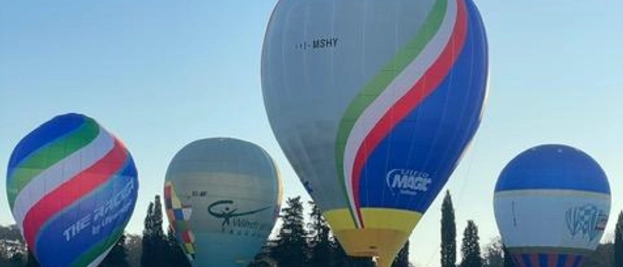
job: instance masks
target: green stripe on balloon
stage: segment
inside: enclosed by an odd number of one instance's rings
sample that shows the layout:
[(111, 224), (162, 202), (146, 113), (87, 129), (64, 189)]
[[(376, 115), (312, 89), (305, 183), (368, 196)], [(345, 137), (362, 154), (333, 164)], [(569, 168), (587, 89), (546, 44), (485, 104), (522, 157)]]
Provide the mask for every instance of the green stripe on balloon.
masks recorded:
[(96, 244), (90, 249), (84, 253), (78, 258), (69, 266), (73, 267), (85, 267), (90, 264), (103, 253), (109, 248), (116, 243), (123, 233), (125, 227), (121, 227), (127, 224), (129, 220), (128, 220), (122, 224), (114, 231), (112, 235), (110, 235), (106, 238)]
[(86, 123), (73, 132), (56, 140), (44, 147), (39, 149), (24, 161), (17, 165), (10, 179), (10, 183), (8, 193), (9, 203), (12, 210), (14, 202), (17, 196), (28, 183), (42, 172), (61, 161), (65, 158), (89, 144), (98, 136), (100, 129), (98, 125), (94, 120), (89, 118), (84, 122)]
[[(338, 183), (342, 186), (342, 190), (345, 196), (348, 196), (345, 183), (344, 170), (344, 154), (347, 140), (358, 118), (364, 111), (384, 90), (422, 51), (439, 30), (446, 12), (447, 6), (447, 0), (437, 0), (418, 34), (385, 65), (354, 99), (349, 105), (340, 122), (336, 146), (336, 162), (338, 174)], [(353, 210), (349, 204), (350, 215), (355, 223), (357, 221)]]

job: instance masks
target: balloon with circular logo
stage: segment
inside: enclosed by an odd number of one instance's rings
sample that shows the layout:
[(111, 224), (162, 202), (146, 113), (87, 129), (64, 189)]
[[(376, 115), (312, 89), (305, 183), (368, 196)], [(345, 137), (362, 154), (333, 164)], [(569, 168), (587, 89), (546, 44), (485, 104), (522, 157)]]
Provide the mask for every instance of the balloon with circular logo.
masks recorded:
[(131, 216), (136, 202), (138, 186), (137, 171), (132, 157), (121, 141), (91, 118), (80, 114), (65, 114), (54, 118), (38, 127), (23, 138), (14, 149), (9, 161), (6, 185), (9, 204), (14, 217), (30, 250), (43, 267), (88, 266), (97, 266), (105, 257), (121, 235)]
[(261, 147), (248, 142), (230, 138), (211, 138), (196, 141), (187, 145), (175, 155), (167, 170), (164, 192), (166, 213), (176, 237), (193, 266), (245, 266), (251, 261), (265, 242), (273, 227), (280, 209), (282, 186), (278, 170), (272, 158)]
[(487, 91), (488, 58), (486, 35), (480, 15), (472, 0), (359, 0), (280, 0), (274, 9), (265, 37), (262, 58), (262, 86), (265, 105), (272, 129), (287, 158), (332, 227), (333, 231), (348, 254), (358, 256), (380, 256), (380, 266), (388, 266), (415, 226), (450, 176), (478, 128)]
[(606, 175), (597, 162), (588, 155), (578, 149), (564, 145), (542, 145), (524, 151), (512, 160), (501, 172), (495, 189), (494, 200), (495, 217), (503, 242), (511, 254), (517, 266), (547, 267), (568, 266), (578, 267), (596, 248), (603, 234), (609, 216), (611, 203), (610, 188)]

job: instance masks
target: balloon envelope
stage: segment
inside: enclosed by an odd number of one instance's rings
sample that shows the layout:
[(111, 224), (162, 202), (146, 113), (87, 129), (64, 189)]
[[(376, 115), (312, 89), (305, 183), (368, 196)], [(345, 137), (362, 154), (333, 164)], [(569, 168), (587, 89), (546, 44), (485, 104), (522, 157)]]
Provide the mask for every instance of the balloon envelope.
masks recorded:
[(575, 148), (563, 145), (541, 145), (525, 151), (513, 159), (504, 169), (500, 175), (495, 189), (494, 202), (496, 221), (504, 243), (518, 266), (548, 267), (567, 266), (580, 266), (583, 261), (598, 245), (608, 219), (611, 201), (609, 184), (603, 170), (590, 156)]
[(264, 40), (262, 64), (262, 86), (266, 110), (274, 133), (287, 158), (330, 224), (339, 241), (351, 256), (380, 256), (387, 266), (410, 234), (413, 228), (446, 182), (478, 127), (486, 93), (487, 67), (487, 45), (483, 24), (476, 8), (471, 0), (360, 0), (281, 0), (274, 9)]
[(21, 140), (12, 153), (8, 167), (7, 182), (8, 200), (14, 217), (29, 247), (41, 265), (45, 267), (86, 266), (97, 266), (123, 233), (135, 206), (138, 187), (137, 172), (131, 155), (120, 141), (91, 118), (78, 114), (66, 114), (54, 118), (38, 127)]
[(245, 266), (250, 262), (265, 242), (273, 227), (280, 209), (282, 185), (278, 171), (271, 157), (260, 147), (252, 143), (230, 138), (213, 138), (195, 141), (187, 145), (175, 155), (167, 170), (165, 186), (165, 204), (167, 216), (179, 242), (194, 266)]

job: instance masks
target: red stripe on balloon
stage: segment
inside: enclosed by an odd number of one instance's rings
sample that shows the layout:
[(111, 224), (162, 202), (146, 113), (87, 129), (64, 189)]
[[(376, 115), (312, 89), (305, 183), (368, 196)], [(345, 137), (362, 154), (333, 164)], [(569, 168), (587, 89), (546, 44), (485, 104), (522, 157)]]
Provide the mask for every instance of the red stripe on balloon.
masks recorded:
[(124, 147), (116, 138), (115, 141), (115, 147), (97, 162), (57, 188), (37, 202), (28, 212), (24, 220), (24, 236), (27, 243), (36, 251), (36, 246), (34, 242), (39, 231), (46, 222), (60, 211), (71, 205), (101, 185), (106, 183), (112, 176), (122, 168), (126, 161), (128, 156)]
[(537, 253), (533, 253), (529, 255), (530, 257), (531, 266), (535, 267), (540, 265), (539, 262), (538, 254)]
[(548, 266), (557, 266), (557, 264), (559, 256), (558, 254), (550, 253), (548, 255)]
[(577, 256), (570, 254), (569, 254), (566, 259), (566, 261), (564, 267), (572, 267), (574, 264), (576, 260), (577, 262)]
[(364, 225), (363, 219), (360, 211), (359, 186), (363, 165), (380, 142), (384, 138), (388, 135), (390, 131), (422, 102), (424, 98), (431, 94), (441, 83), (448, 74), (455, 63), (464, 45), (467, 31), (467, 17), (465, 4), (463, 0), (458, 0), (458, 12), (452, 35), (438, 59), (433, 64), (425, 73), (394, 106), (389, 109), (366, 137), (357, 152), (352, 173), (353, 177), (352, 182), (354, 198), (357, 214), (362, 224), (362, 229)]
[(527, 267), (523, 260), (523, 258), (521, 254), (514, 254), (513, 256), (515, 264), (520, 266), (521, 267)]

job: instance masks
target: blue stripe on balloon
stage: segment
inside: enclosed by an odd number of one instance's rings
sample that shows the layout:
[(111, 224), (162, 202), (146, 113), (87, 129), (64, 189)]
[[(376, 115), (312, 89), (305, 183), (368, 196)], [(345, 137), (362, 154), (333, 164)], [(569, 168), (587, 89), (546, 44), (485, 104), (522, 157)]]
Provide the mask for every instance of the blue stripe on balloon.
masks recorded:
[(557, 263), (556, 267), (564, 267), (565, 264), (567, 259), (568, 259), (568, 255), (566, 254), (559, 254), (558, 256)]
[(538, 259), (540, 266), (548, 266), (548, 256), (550, 255), (546, 254), (540, 253), (538, 255)]
[(584, 256), (578, 255), (575, 256), (575, 261), (573, 265), (573, 267), (580, 267), (582, 262), (583, 262)]
[[(480, 117), (485, 95), (486, 75), (481, 74), (487, 70), (485, 35), (475, 7), (468, 0), (468, 30), (465, 45), (450, 73), (433, 93), (429, 96), (382, 140), (364, 165), (359, 186), (361, 206), (405, 209), (420, 212), (426, 211), (455, 168), (458, 160), (475, 133), (480, 122)], [(388, 174), (394, 169), (402, 169), (428, 173), (432, 181), (427, 187), (426, 191), (414, 191), (415, 195), (400, 193), (400, 189), (394, 189), (390, 186), (393, 182), (393, 176), (388, 178)], [(457, 84), (465, 85), (457, 88)]]
[[(524, 263), (524, 266), (529, 267), (533, 267), (532, 263), (531, 261), (530, 254), (523, 254), (522, 253), (521, 258)], [(539, 266), (534, 266), (534, 267), (538, 267)]]
[(542, 145), (523, 152), (512, 160), (503, 170), (497, 183), (495, 191), (497, 192), (510, 190), (535, 189), (557, 189), (585, 191), (602, 193), (610, 195), (610, 190), (605, 173), (594, 159), (583, 152), (571, 147), (563, 145)]
[(83, 125), (84, 125), (87, 118), (84, 115), (72, 113), (58, 116), (40, 126), (35, 130), (24, 137), (17, 145), (13, 152), (9, 161), (7, 178), (11, 180), (12, 173), (19, 164), (30, 157), (32, 155), (38, 150), (48, 146), (49, 144), (53, 143), (53, 141), (68, 135), (79, 129)]
[[(106, 238), (117, 229), (125, 226), (125, 222), (129, 220), (131, 216), (137, 196), (138, 186), (137, 180), (130, 177), (136, 177), (136, 169), (132, 160), (129, 156), (124, 167), (103, 185), (98, 188), (50, 219), (40, 230), (35, 241), (38, 260), (44, 265), (55, 266), (68, 266), (82, 254), (90, 250), (91, 246)], [(134, 187), (131, 191), (126, 200), (116, 209), (106, 214), (112, 214), (128, 202), (132, 203), (127, 211), (120, 213), (118, 217), (114, 220), (105, 225), (101, 224), (103, 220), (99, 218), (94, 222), (94, 212), (96, 208), (104, 206), (106, 202), (112, 199), (115, 194), (123, 190), (130, 181), (134, 182)], [(83, 218), (90, 217), (90, 222), (87, 227), (79, 231), (72, 237), (70, 241), (66, 241), (65, 231), (75, 225)], [(93, 234), (93, 226), (98, 224), (102, 225), (101, 226), (98, 233)]]

